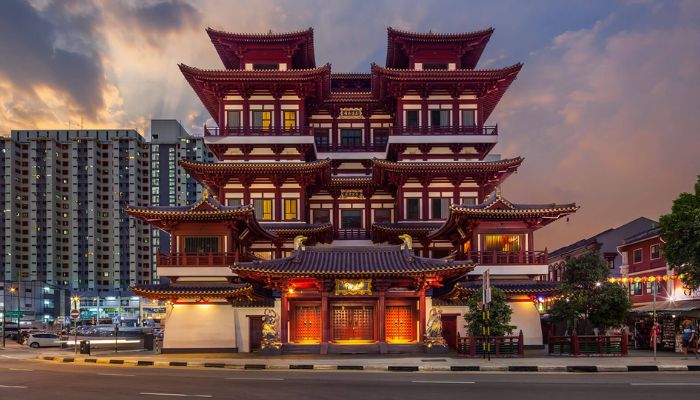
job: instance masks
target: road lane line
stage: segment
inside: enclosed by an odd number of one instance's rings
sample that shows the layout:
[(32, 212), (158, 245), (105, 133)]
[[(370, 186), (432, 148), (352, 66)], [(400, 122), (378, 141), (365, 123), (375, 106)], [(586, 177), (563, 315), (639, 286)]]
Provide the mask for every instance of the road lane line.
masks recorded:
[(31, 369), (15, 368), (9, 368), (9, 370), (14, 371), (23, 371), (32, 372), (35, 371)]
[(112, 376), (129, 377), (133, 377), (137, 375), (129, 374), (110, 373), (98, 373), (98, 375), (103, 376)]
[(141, 392), (140, 395), (162, 396), (181, 397), (191, 397), (206, 398), (210, 398), (213, 396), (211, 395), (206, 395), (190, 394), (168, 393), (145, 392), (144, 392)]
[(251, 380), (270, 381), (282, 381), (285, 379), (283, 378), (264, 378), (246, 377), (229, 377), (223, 379), (230, 380)]
[(696, 382), (660, 382), (656, 383), (652, 382), (645, 382), (643, 383), (630, 383), (631, 386), (700, 386), (700, 383)]
[(410, 382), (415, 383), (422, 383), (441, 384), (475, 384), (475, 382), (471, 381), (442, 381), (422, 380), (415, 380)]
[(9, 385), (0, 385), (0, 388), (9, 388), (26, 389), (27, 387), (27, 386)]

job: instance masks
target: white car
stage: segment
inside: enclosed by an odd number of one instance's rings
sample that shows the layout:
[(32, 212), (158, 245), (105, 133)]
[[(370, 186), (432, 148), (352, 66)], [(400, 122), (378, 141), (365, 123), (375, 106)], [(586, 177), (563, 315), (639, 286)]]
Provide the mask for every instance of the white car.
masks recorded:
[(57, 347), (61, 345), (61, 340), (60, 336), (54, 334), (48, 333), (34, 333), (30, 334), (26, 341), (29, 346), (33, 348), (46, 347)]

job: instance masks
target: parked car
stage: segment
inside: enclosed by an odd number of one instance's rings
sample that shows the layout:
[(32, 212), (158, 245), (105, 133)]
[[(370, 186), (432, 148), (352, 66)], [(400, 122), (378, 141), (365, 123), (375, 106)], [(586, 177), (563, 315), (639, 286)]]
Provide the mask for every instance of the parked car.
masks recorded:
[(26, 340), (26, 342), (29, 346), (33, 348), (46, 347), (57, 347), (61, 345), (61, 340), (60, 336), (55, 334), (49, 333), (31, 333)]

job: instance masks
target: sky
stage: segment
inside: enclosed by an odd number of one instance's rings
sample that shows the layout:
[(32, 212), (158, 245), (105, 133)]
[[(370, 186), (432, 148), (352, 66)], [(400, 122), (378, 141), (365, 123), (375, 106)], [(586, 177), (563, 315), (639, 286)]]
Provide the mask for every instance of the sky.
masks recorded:
[(244, 33), (285, 32), (313, 27), (317, 65), (330, 62), (334, 72), (369, 72), (370, 62), (385, 63), (387, 25), (409, 31), (461, 32), (496, 28), (477, 68), (501, 68), (521, 61), (525, 66), (487, 123), (499, 125), (499, 143), (493, 151), (505, 157), (525, 156), (523, 166), (502, 185), (503, 196), (516, 203), (578, 203), (582, 208), (567, 220), (555, 222), (536, 234), (536, 247), (551, 250), (643, 216), (656, 220), (669, 209), (680, 192), (691, 191), (700, 167), (700, 1), (602, 1), (561, 1), (371, 0), (228, 1), (0, 0), (0, 134), (8, 135), (11, 129), (132, 128), (147, 135), (151, 118), (176, 118), (192, 133), (201, 133), (203, 124), (212, 120), (177, 68), (178, 63), (205, 68), (224, 68), (205, 32), (206, 27)]

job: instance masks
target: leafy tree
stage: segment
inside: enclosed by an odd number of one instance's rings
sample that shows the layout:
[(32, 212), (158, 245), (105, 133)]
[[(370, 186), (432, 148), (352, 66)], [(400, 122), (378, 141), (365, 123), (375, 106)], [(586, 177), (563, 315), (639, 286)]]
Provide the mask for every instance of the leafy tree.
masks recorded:
[[(516, 326), (510, 325), (512, 311), (507, 302), (507, 298), (504, 292), (497, 288), (491, 287), (491, 301), (489, 304), (489, 319), (488, 324), (491, 328), (490, 332), (491, 336), (504, 336), (513, 332)], [(467, 300), (468, 310), (465, 316), (467, 327), (473, 336), (481, 336), (486, 323), (482, 310), (482, 303), (483, 299), (481, 290), (478, 290)]]
[(575, 329), (579, 320), (585, 319), (599, 328), (612, 327), (621, 325), (631, 308), (631, 302), (625, 288), (606, 282), (609, 271), (607, 263), (596, 252), (588, 252), (580, 256), (569, 259), (566, 264), (559, 289), (561, 297), (554, 302), (550, 313), (555, 319), (571, 321)]
[(665, 241), (663, 252), (665, 259), (677, 274), (682, 274), (682, 281), (689, 287), (700, 287), (700, 175), (697, 180), (693, 193), (681, 193), (673, 203), (671, 214), (663, 215), (660, 219), (661, 233)]

